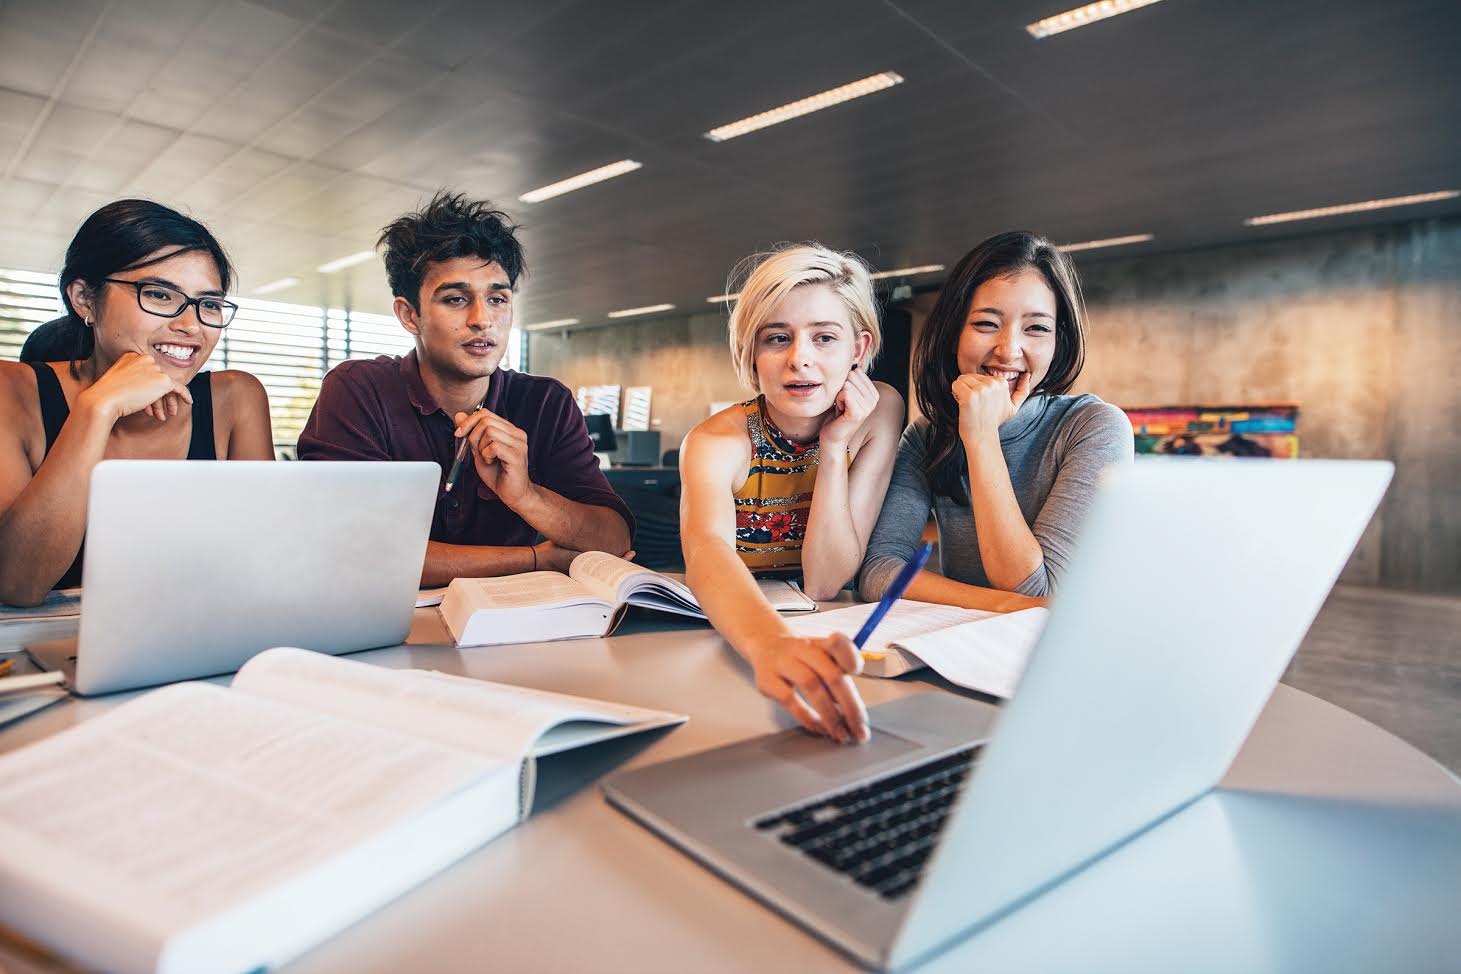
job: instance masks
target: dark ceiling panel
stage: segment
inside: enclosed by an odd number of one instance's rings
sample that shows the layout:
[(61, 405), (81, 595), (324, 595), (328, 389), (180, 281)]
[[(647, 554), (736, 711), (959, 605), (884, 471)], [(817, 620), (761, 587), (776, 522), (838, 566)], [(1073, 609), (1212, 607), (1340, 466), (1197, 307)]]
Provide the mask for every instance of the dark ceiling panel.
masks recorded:
[(106, 8), (105, 0), (61, 4), (40, 0), (16, 0), (0, 7), (0, 87), (42, 95), (49, 94), (65, 76), (79, 47)]
[[(390, 303), (378, 261), (322, 276), (315, 265), (371, 246), (381, 226), (443, 186), (495, 200), (521, 222), (533, 272), (522, 289), (522, 312), (534, 320), (573, 317), (600, 324), (614, 308), (666, 302), (701, 312), (743, 255), (783, 240), (815, 239), (858, 251), (876, 267), (953, 262), (983, 235), (1019, 225), (1065, 242), (1151, 232), (1157, 240), (1124, 253), (1153, 252), (1461, 210), (1461, 201), (1286, 227), (1245, 228), (1245, 216), (1461, 185), (1461, 4), (1436, 0), (1174, 0), (1037, 42), (1023, 25), (1065, 8), (1059, 0), (810, 0), (737, 3), (604, 3), (597, 0), (222, 0), (206, 5), (187, 0), (15, 0), (0, 5), (0, 266), (53, 268), (66, 238), (89, 209), (121, 194), (147, 194), (188, 209), (214, 226), (240, 265), (241, 292), (286, 275), (305, 282), (277, 299), (345, 301), (383, 313)], [(707, 128), (888, 69), (906, 83), (851, 103), (717, 145), (701, 137)], [(624, 157), (643, 162), (641, 171), (533, 206), (517, 202), (520, 193)]]
[[(637, 71), (624, 73), (592, 91), (584, 106), (615, 128), (635, 132), (645, 138), (687, 147), (705, 144), (689, 141), (707, 130), (894, 67), (897, 62), (930, 54), (930, 44), (906, 29), (884, 4), (865, 0), (820, 0), (808, 3), (755, 5), (743, 16), (740, 5), (726, 5), (727, 23), (725, 33), (712, 33), (703, 22), (685, 31), (689, 43), (636, 59)], [(897, 87), (827, 111), (830, 116), (879, 111), (878, 105), (905, 90)], [(687, 3), (683, 10), (704, 21), (705, 8)], [(767, 130), (736, 141), (765, 139)]]
[[(207, 114), (303, 28), (299, 21), (250, 3), (222, 3), (210, 9), (204, 5), (194, 5), (208, 14), (178, 40), (175, 25), (160, 28), (150, 43), (170, 54), (138, 96), (130, 111), (158, 123), (186, 129), (194, 128)], [(246, 121), (224, 119), (219, 135), (234, 138)]]
[[(559, 10), (571, 5), (571, 0), (493, 0), (489, 3), (478, 0), (457, 0), (446, 3), (398, 3), (413, 14), (416, 23), (403, 26), (401, 33), (388, 41), (394, 50), (419, 62), (424, 70), (468, 68), (477, 63), (490, 63), (504, 46), (515, 44), (517, 38), (543, 20), (554, 16)], [(499, 73), (489, 79), (501, 83), (505, 73)], [(375, 35), (376, 42), (384, 42), (384, 35)]]

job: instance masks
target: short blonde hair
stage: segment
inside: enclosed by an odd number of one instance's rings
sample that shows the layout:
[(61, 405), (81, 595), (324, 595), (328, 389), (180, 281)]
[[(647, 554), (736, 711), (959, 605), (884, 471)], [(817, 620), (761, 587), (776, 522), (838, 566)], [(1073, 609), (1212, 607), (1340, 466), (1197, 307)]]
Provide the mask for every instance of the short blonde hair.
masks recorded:
[(814, 242), (801, 244), (782, 244), (771, 251), (746, 258), (733, 273), (729, 292), (735, 292), (734, 281), (744, 276), (739, 297), (729, 319), (729, 342), (733, 365), (741, 382), (752, 391), (760, 392), (755, 366), (756, 335), (776, 305), (796, 287), (811, 284), (826, 284), (846, 304), (854, 333), (868, 332), (872, 338), (863, 362), (864, 372), (871, 365), (881, 347), (881, 328), (868, 267), (854, 254), (834, 251)]

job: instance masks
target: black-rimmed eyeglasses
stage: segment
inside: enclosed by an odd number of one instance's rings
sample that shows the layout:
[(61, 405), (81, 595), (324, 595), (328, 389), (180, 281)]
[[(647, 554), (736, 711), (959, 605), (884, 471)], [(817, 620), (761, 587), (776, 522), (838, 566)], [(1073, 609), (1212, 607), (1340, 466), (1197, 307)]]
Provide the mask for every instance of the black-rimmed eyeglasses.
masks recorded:
[(135, 289), (139, 307), (147, 313), (168, 318), (180, 317), (191, 305), (195, 308), (197, 317), (201, 324), (214, 328), (222, 329), (230, 323), (238, 310), (238, 304), (219, 298), (206, 296), (194, 298), (171, 286), (149, 281), (135, 281), (107, 278), (105, 282), (131, 286)]

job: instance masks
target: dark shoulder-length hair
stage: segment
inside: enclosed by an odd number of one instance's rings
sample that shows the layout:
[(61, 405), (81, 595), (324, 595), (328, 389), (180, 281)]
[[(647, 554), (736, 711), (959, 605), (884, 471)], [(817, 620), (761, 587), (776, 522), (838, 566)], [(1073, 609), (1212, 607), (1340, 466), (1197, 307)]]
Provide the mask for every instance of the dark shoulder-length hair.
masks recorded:
[(69, 293), (70, 284), (79, 280), (94, 293), (108, 276), (152, 265), (182, 253), (198, 251), (208, 254), (216, 264), (223, 292), (231, 290), (234, 270), (220, 243), (202, 223), (158, 202), (139, 199), (121, 199), (99, 208), (85, 220), (69, 244), (58, 284), (67, 315), (58, 323), (48, 323), (59, 329), (52, 340), (56, 347), (70, 346), (73, 376), (77, 360), (89, 358), (94, 348), (93, 331), (76, 312)]
[(919, 406), (929, 425), (926, 435), (924, 469), (935, 496), (951, 497), (963, 504), (969, 501), (963, 481), (963, 459), (958, 432), (959, 410), (951, 388), (960, 373), (956, 355), (976, 290), (985, 282), (1029, 270), (1038, 271), (1054, 294), (1056, 302), (1055, 349), (1049, 370), (1030, 395), (1059, 395), (1071, 389), (1083, 366), (1085, 347), (1085, 313), (1077, 276), (1070, 259), (1043, 236), (1024, 231), (1009, 231), (985, 239), (962, 258), (951, 273), (920, 336), (913, 355), (913, 374)]

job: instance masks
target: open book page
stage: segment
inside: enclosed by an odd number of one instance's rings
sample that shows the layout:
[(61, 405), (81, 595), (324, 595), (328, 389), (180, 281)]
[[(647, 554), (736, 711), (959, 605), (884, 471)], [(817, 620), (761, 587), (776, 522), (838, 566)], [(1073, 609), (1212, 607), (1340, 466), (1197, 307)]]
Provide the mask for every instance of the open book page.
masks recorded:
[(69, 694), (56, 673), (44, 670), (30, 653), (23, 650), (10, 651), (0, 648), (0, 666), (5, 666), (5, 672), (0, 677), (0, 727), (67, 698)]
[[(636, 565), (622, 558), (596, 551), (580, 554), (572, 563), (569, 574), (596, 595), (616, 605), (626, 602), (695, 618), (705, 618), (698, 601), (689, 587), (680, 579)], [(780, 611), (811, 611), (817, 605), (790, 581), (779, 579), (760, 579), (756, 581), (762, 594), (772, 606)]]
[(569, 575), (600, 598), (616, 606), (623, 601), (628, 589), (639, 576), (656, 574), (651, 571), (624, 559), (601, 551), (587, 551), (575, 557), (570, 566)]
[(595, 593), (616, 605), (632, 599), (664, 610), (703, 617), (694, 596), (683, 582), (604, 552), (590, 551), (576, 557), (570, 567), (570, 575)]
[(159, 689), (59, 734), (0, 758), (0, 888), (18, 889), (17, 876), (40, 888), (37, 895), (73, 906), (67, 916), (103, 918), (103, 926), (136, 932), (156, 945), (166, 935), (340, 853), (379, 829), (412, 815), (489, 776), (517, 773), (500, 762), (371, 725), (340, 720), (275, 700), (199, 683), (184, 683)]
[[(897, 600), (862, 648), (865, 657), (872, 658), (895, 650), (894, 644), (906, 646), (909, 639), (990, 617), (997, 613), (908, 600)], [(787, 624), (793, 633), (804, 636), (821, 636), (839, 632), (853, 638), (876, 608), (876, 603), (867, 603), (841, 609), (827, 610), (789, 620)]]
[(51, 686), (20, 693), (0, 695), (0, 727), (66, 699), (70, 696), (69, 691), (60, 686)]
[(81, 589), (77, 588), (51, 590), (39, 606), (23, 607), (11, 606), (0, 603), (0, 624), (40, 619), (77, 617), (80, 613)]
[(568, 604), (576, 604), (599, 598), (579, 583), (559, 572), (540, 571), (512, 575), (484, 578), (459, 578), (453, 582), (453, 587), (463, 587), (468, 592), (473, 607), (498, 609), (526, 607), (543, 607)]
[(937, 631), (904, 637), (899, 643), (952, 682), (1002, 698), (1011, 697), (1026, 665), (1030, 653), (1043, 629), (1049, 614), (1047, 608), (1035, 607)]
[(683, 717), (652, 710), (420, 670), (393, 670), (304, 650), (277, 647), (255, 657), (234, 677), (233, 689), (289, 701), (343, 717), (405, 732), (445, 745), (515, 762), (550, 745), (544, 733), (567, 722), (590, 721), (597, 725), (665, 724), (683, 721)]
[(758, 588), (771, 606), (779, 611), (811, 611), (817, 608), (816, 602), (808, 596), (792, 581), (783, 579), (762, 578), (757, 580)]

